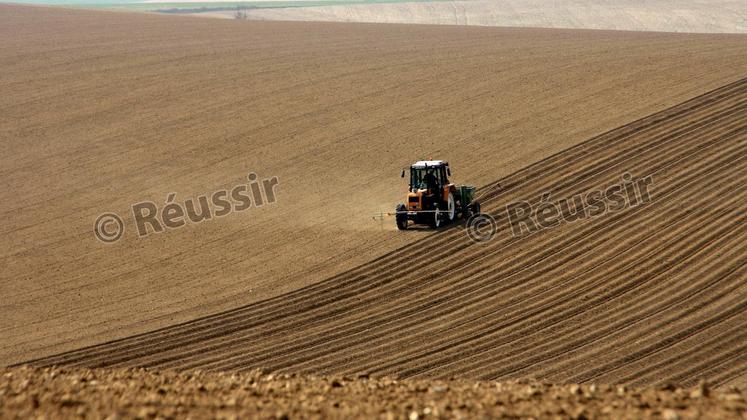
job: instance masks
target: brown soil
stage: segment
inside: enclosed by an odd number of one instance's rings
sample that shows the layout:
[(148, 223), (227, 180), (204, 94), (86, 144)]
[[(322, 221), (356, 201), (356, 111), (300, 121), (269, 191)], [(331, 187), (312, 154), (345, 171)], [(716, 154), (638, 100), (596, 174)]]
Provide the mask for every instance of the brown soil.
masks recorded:
[[(611, 253), (622, 252), (610, 238), (643, 240), (633, 223), (630, 234), (610, 229), (589, 262), (551, 271), (527, 264), (535, 279), (522, 284), (510, 280), (503, 262), (533, 261), (522, 249), (537, 250), (572, 232), (561, 229), (497, 254), (487, 264), (471, 263), (455, 277), (429, 278), (447, 265), (422, 266), (432, 259), (402, 246), (419, 240), (436, 255), (454, 252), (465, 265), (483, 253), (467, 246), (460, 231), (396, 233), (391, 222), (382, 227), (369, 216), (400, 201), (406, 185), (397, 177), (400, 168), (421, 157), (448, 158), (457, 181), (485, 185), (602, 132), (743, 77), (747, 69), (747, 43), (745, 37), (516, 29), (229, 21), (0, 5), (0, 135), (3, 140), (0, 244), (0, 364), (13, 363), (163, 327), (298, 290), (380, 256), (384, 259), (298, 292), (220, 317), (213, 336), (193, 329), (207, 320), (168, 330), (189, 355), (149, 346), (122, 358), (119, 348), (105, 362), (229, 366), (258, 365), (319, 369), (405, 371), (414, 374), (474, 370), (477, 363), (515, 353), (500, 366), (486, 366), (484, 372), (504, 377), (544, 371), (549, 377), (623, 379), (646, 361), (668, 367), (667, 358), (694, 343), (717, 346), (744, 342), (732, 334), (744, 319), (735, 300), (744, 294), (739, 269), (719, 283), (711, 277), (734, 264), (730, 237), (720, 238), (722, 260), (706, 245), (674, 271), (615, 299), (610, 289), (625, 281), (617, 265), (601, 272), (608, 283), (592, 277), (560, 295), (569, 275)], [(171, 191), (181, 200), (241, 183), (249, 171), (280, 178), (279, 203), (138, 240), (132, 229), (129, 205), (146, 199), (162, 204)], [(740, 174), (732, 138), (686, 158), (693, 174), (729, 171), (732, 178)], [(693, 213), (691, 226), (675, 225), (659, 233), (675, 246), (683, 243), (665, 235), (696, 237), (731, 225), (713, 214)], [(96, 217), (107, 210), (124, 215), (128, 228), (122, 241), (110, 246), (97, 242), (91, 230)], [(691, 380), (685, 366), (712, 362), (721, 367), (740, 366), (744, 353), (687, 353), (670, 373)], [(573, 173), (548, 164), (515, 192), (532, 195), (545, 183), (560, 183)], [(639, 152), (665, 160), (697, 146), (692, 138)], [(642, 136), (634, 143), (595, 150), (596, 159), (607, 159), (652, 139)], [(661, 188), (679, 187), (684, 168), (661, 168)], [(628, 359), (625, 370), (615, 370), (638, 333), (641, 347), (653, 351)], [(671, 351), (657, 352), (657, 333), (663, 341), (692, 323), (693, 333), (671, 342)], [(710, 300), (665, 301), (701, 288)], [(428, 354), (417, 341), (430, 334), (443, 351)], [(647, 160), (632, 160), (630, 167), (649, 171), (660, 167)], [(538, 364), (527, 365), (528, 344), (537, 343)], [(695, 184), (711, 197), (727, 183), (711, 186)], [(271, 346), (290, 342), (289, 360)], [(592, 354), (602, 355), (595, 364), (578, 364)], [(605, 181), (606, 175), (585, 180), (586, 185)], [(569, 353), (566, 366), (552, 356)], [(328, 352), (320, 351), (321, 340), (330, 340)], [(516, 317), (510, 331), (498, 328)], [(666, 222), (652, 218), (652, 231)], [(704, 114), (737, 105), (732, 101)], [(718, 297), (729, 286), (731, 297)], [(526, 334), (527, 342), (511, 341)]]
[(428, 419), (433, 418), (628, 418), (632, 419), (655, 418), (673, 419), (700, 418), (726, 419), (743, 417), (747, 412), (744, 395), (737, 389), (711, 391), (706, 383), (690, 389), (669, 386), (656, 389), (633, 389), (600, 385), (553, 385), (529, 382), (428, 381), (331, 377), (303, 377), (284, 375), (263, 375), (257, 372), (241, 374), (220, 374), (156, 372), (129, 370), (12, 369), (0, 372), (0, 417), (7, 418), (68, 418), (79, 416), (94, 418), (236, 418), (336, 418)]
[[(481, 204), (499, 220), (500, 234), (486, 244), (471, 243), (461, 226), (444, 229), (371, 262), (295, 292), (191, 322), (35, 361), (42, 365), (200, 369), (220, 371), (265, 368), (272, 371), (343, 374), (389, 375), (404, 378), (446, 378), (455, 376), (493, 380), (533, 377), (556, 382), (589, 383), (621, 383), (636, 386), (670, 384), (692, 386), (705, 377), (715, 385), (743, 384), (747, 376), (747, 255), (745, 251), (747, 159), (747, 78), (613, 130), (514, 173), (483, 189)], [(626, 171), (636, 177), (653, 176), (652, 202), (517, 237), (510, 236), (505, 205), (516, 200), (538, 201), (543, 192), (558, 200), (617, 184)]]

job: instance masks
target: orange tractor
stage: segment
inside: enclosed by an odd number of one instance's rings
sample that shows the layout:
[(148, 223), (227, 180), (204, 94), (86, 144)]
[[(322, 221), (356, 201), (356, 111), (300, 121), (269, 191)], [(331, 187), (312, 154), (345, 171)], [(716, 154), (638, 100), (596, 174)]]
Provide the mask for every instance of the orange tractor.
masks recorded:
[[(473, 201), (476, 188), (472, 186), (458, 186), (448, 180), (451, 175), (448, 163), (440, 160), (431, 160), (429, 161), (419, 161), (411, 165), (409, 169), (409, 189), (406, 203), (397, 204), (395, 215), (397, 227), (401, 230), (406, 230), (410, 221), (417, 224), (426, 224), (433, 228), (437, 228), (446, 223), (452, 222), (460, 216), (465, 219), (480, 212), (480, 203)], [(403, 170), (401, 177), (405, 177), (406, 170)]]

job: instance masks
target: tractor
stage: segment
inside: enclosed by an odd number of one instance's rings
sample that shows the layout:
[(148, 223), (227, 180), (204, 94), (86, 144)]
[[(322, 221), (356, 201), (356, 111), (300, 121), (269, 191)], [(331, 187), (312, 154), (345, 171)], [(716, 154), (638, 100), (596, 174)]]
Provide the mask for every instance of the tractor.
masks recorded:
[[(454, 221), (460, 216), (465, 219), (480, 212), (480, 204), (473, 200), (476, 188), (472, 186), (458, 186), (448, 180), (451, 175), (448, 162), (439, 160), (417, 161), (409, 167), (409, 189), (406, 199), (406, 203), (401, 203), (396, 206), (395, 218), (398, 229), (406, 230), (410, 221), (416, 224), (425, 224), (435, 228)], [(401, 178), (405, 178), (406, 170), (402, 170)]]

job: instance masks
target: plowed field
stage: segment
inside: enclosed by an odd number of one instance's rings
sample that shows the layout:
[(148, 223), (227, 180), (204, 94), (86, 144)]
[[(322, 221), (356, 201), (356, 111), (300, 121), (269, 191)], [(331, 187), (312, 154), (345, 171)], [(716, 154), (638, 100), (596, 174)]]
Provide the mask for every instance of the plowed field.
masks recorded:
[[(164, 337), (151, 334), (135, 341), (132, 353), (109, 345), (104, 356), (80, 353), (80, 362), (225, 367), (261, 365), (307, 369), (400, 371), (408, 375), (474, 374), (473, 364), (511, 353), (517, 363), (485, 367), (484, 374), (518, 376), (543, 367), (552, 377), (569, 377), (551, 357), (568, 348), (571, 369), (588, 359), (596, 344), (569, 347), (572, 343), (625, 343), (595, 327), (613, 313), (620, 324), (644, 313), (624, 305), (645, 298), (653, 312), (675, 288), (702, 283), (694, 271), (716, 275), (708, 263), (737, 262), (722, 251), (738, 252), (734, 247), (713, 245), (667, 266), (675, 270), (605, 302), (607, 289), (625, 284), (616, 255), (643, 258), (653, 246), (695, 246), (670, 235), (705, 238), (737, 222), (735, 214), (718, 216), (720, 202), (692, 210), (684, 221), (671, 219), (690, 201), (666, 198), (670, 187), (736, 200), (726, 211), (739, 211), (738, 198), (721, 195), (719, 188), (738, 194), (740, 183), (704, 184), (721, 171), (734, 171), (723, 176), (740, 176), (736, 134), (727, 135), (743, 117), (740, 92), (622, 141), (611, 134), (548, 160), (544, 159), (605, 132), (742, 78), (747, 74), (747, 42), (739, 35), (693, 35), (411, 25), (244, 22), (0, 4), (0, 362), (6, 365), (144, 333), (259, 302), (253, 307), (167, 330), (170, 338), (157, 348), (145, 343)], [(467, 243), (459, 230), (397, 232), (391, 220), (381, 224), (370, 217), (402, 200), (407, 185), (398, 176), (401, 168), (424, 157), (449, 159), (454, 181), (485, 187), (486, 209), (496, 211), (504, 200), (533, 198), (544, 187), (571, 182), (604, 159), (621, 161), (620, 167), (588, 177), (556, 194), (571, 193), (619, 176), (625, 168), (639, 176), (654, 170), (661, 201), (646, 208), (651, 217), (616, 222), (615, 218), (569, 225), (508, 245), (504, 236), (482, 249)], [(162, 207), (172, 193), (177, 203), (246, 181), (248, 172), (279, 179), (277, 203), (138, 238), (130, 212), (132, 204), (149, 200)], [(122, 240), (105, 245), (94, 238), (93, 223), (104, 212), (117, 212), (126, 226)], [(597, 245), (567, 265), (547, 265), (536, 260), (575, 237), (574, 247)], [(681, 305), (640, 318), (635, 325), (669, 326), (656, 334), (680, 331), (690, 318), (666, 323)], [(705, 127), (654, 146), (645, 146), (714, 112), (732, 113)], [(631, 247), (636, 234), (656, 234), (647, 247)], [(704, 306), (698, 314), (720, 315), (720, 301)], [(596, 359), (601, 368), (616, 360), (614, 351)], [(527, 350), (544, 361), (525, 368)], [(692, 175), (709, 175), (688, 187), (679, 185)], [(672, 166), (661, 166), (683, 153), (693, 153)], [(599, 372), (621, 379), (628, 370)], [(615, 330), (615, 334), (635, 334), (638, 328)], [(498, 190), (489, 185), (509, 175)]]
[[(273, 371), (441, 378), (459, 376), (495, 380), (535, 377), (557, 382), (594, 382), (648, 385), (672, 382), (691, 386), (704, 377), (716, 385), (744, 382), (747, 375), (747, 256), (745, 247), (747, 175), (747, 78), (613, 130), (500, 179), (482, 190), (482, 208), (499, 219), (500, 234), (485, 244), (472, 243), (459, 225), (436, 233), (361, 266), (289, 294), (191, 322), (37, 361), (44, 365), (60, 364), (87, 367), (130, 367), (225, 370), (269, 369)], [(653, 201), (518, 237), (511, 236), (502, 209), (511, 200), (537, 201), (544, 193), (560, 199), (616, 184), (623, 173), (653, 177)]]

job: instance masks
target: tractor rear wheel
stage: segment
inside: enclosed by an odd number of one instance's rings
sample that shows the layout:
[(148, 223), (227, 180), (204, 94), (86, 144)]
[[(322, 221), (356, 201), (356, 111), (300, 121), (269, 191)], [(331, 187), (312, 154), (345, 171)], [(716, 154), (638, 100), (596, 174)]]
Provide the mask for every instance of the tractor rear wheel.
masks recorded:
[(456, 206), (454, 200), (453, 194), (449, 193), (447, 204), (447, 217), (449, 222), (453, 222), (455, 220), (456, 216)]

